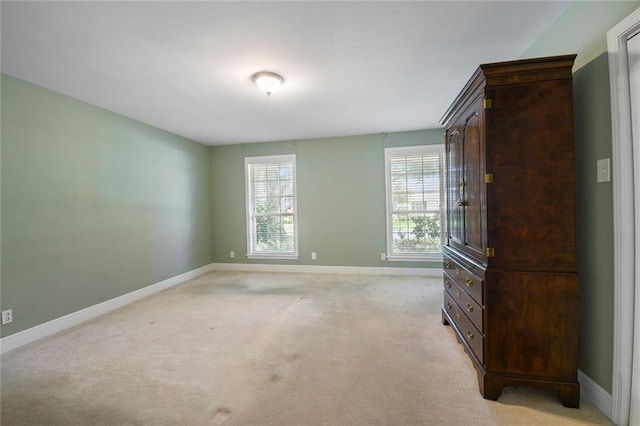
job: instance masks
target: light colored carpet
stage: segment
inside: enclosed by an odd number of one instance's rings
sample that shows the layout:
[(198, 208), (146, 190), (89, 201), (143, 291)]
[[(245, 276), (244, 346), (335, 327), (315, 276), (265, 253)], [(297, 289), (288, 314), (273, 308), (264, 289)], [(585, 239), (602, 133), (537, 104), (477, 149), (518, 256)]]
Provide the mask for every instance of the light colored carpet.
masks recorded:
[(498, 402), (484, 400), (479, 394), (475, 370), (449, 327), (441, 325), (442, 280), (413, 277), (227, 272), (213, 272), (56, 335), (2, 355), (1, 425), (467, 425), (543, 425), (609, 424), (605, 417), (583, 400), (579, 410), (562, 407), (555, 394), (528, 388), (507, 388)]

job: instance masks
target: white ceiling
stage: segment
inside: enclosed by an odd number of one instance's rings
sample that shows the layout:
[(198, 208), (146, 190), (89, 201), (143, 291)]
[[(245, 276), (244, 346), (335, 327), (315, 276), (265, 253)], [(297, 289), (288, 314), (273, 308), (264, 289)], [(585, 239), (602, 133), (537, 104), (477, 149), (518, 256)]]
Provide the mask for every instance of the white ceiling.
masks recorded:
[[(479, 64), (519, 58), (566, 8), (568, 1), (516, 1), (304, 2), (165, 2), (1, 2), (2, 72), (183, 136), (208, 145), (299, 139), (435, 128), (444, 111)], [(251, 74), (264, 69), (280, 73), (286, 82), (270, 99), (250, 81)]]

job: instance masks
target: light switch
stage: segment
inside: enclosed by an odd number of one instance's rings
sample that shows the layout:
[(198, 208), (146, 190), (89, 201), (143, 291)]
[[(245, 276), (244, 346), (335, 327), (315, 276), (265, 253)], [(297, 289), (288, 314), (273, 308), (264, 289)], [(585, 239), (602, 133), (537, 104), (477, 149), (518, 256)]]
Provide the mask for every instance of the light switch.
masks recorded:
[(597, 160), (597, 182), (608, 182), (611, 180), (610, 175), (610, 161), (609, 157), (604, 159)]

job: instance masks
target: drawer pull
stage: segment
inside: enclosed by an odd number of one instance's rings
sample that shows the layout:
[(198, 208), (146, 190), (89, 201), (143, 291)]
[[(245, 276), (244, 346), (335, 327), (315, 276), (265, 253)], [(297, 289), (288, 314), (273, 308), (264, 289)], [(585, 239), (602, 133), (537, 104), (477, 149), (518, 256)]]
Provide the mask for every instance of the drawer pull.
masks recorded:
[(471, 278), (467, 277), (465, 280), (465, 283), (467, 287), (472, 287), (473, 285), (473, 280)]
[(461, 292), (458, 288), (457, 290), (456, 288), (455, 293), (458, 298), (461, 297)]
[(449, 302), (448, 301), (446, 305), (448, 309), (448, 310), (452, 310), (452, 304)]
[(473, 340), (474, 338), (474, 333), (472, 331), (468, 330), (467, 329), (466, 335), (469, 340)]
[(459, 311), (458, 310), (455, 314), (456, 318), (459, 319), (461, 318), (461, 312)]
[(452, 283), (449, 281), (446, 282), (446, 286), (449, 290), (452, 286)]
[(456, 266), (455, 268), (455, 272), (458, 276), (461, 272), (461, 271), (460, 267)]
[(466, 308), (468, 312), (472, 313), (474, 309), (473, 305), (472, 305), (469, 303), (467, 303)]

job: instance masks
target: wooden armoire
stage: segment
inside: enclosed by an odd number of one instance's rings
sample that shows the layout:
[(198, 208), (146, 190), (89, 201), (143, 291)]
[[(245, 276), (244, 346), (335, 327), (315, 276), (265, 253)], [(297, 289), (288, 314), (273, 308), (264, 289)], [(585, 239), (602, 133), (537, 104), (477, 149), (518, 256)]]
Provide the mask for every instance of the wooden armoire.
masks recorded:
[(451, 325), (457, 338), (474, 363), (482, 397), (495, 400), (500, 396), (504, 387), (526, 385), (554, 389), (565, 407), (579, 407), (580, 389), (577, 379), (578, 345), (578, 279), (576, 271), (575, 198), (572, 70), (576, 54), (480, 65), (440, 121), (445, 126), (447, 235), (444, 250), (444, 305), (442, 309), (443, 324)]

